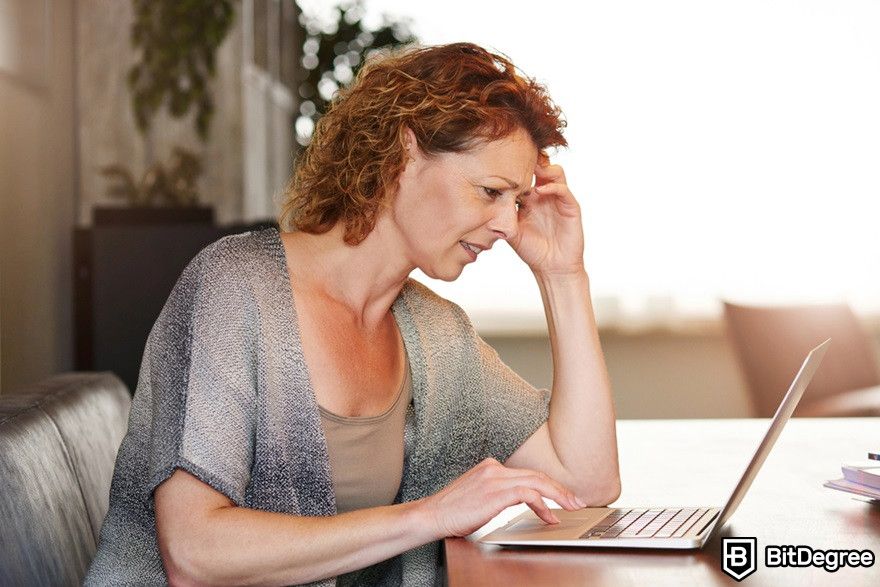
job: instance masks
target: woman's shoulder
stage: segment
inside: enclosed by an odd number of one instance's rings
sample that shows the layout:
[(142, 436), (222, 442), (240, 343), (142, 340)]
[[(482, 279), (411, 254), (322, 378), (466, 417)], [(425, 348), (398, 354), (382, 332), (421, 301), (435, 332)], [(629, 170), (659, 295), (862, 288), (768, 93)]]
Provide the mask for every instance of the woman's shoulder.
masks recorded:
[(456, 303), (441, 296), (424, 284), (410, 277), (406, 282), (402, 292), (401, 299), (414, 323), (422, 329), (432, 330), (436, 336), (442, 337), (454, 334), (463, 335), (470, 335), (473, 331), (473, 327), (465, 311)]
[(224, 236), (205, 247), (192, 259), (185, 272), (195, 279), (214, 281), (219, 279), (240, 283), (248, 281), (261, 282), (278, 275), (279, 260), (284, 258), (277, 230), (272, 228)]
[(277, 230), (273, 228), (262, 229), (224, 236), (203, 248), (194, 259), (202, 262), (209, 261), (216, 263), (230, 263), (234, 264), (244, 262), (249, 263), (262, 260), (277, 260), (277, 254), (280, 242)]
[(411, 277), (405, 282), (402, 292), (402, 297), (409, 307), (415, 310), (433, 312), (455, 311), (453, 310), (459, 306), (453, 302), (441, 296), (424, 284)]

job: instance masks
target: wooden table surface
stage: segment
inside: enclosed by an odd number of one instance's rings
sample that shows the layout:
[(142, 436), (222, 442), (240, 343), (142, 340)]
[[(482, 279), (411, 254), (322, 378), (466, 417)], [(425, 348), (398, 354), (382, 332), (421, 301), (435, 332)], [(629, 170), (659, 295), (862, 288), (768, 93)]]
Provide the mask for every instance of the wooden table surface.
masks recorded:
[[(619, 549), (537, 548), (504, 549), (463, 539), (445, 540), (447, 573), (450, 587), (489, 585), (511, 586), (617, 585), (725, 585), (738, 584), (720, 571), (721, 536), (757, 537), (757, 571), (741, 582), (753, 586), (817, 585), (880, 585), (880, 560), (873, 567), (843, 568), (831, 574), (821, 568), (769, 568), (764, 566), (765, 545), (807, 545), (817, 549), (870, 549), (880, 558), (880, 506), (821, 486), (824, 481), (841, 477), (840, 464), (865, 460), (867, 450), (880, 451), (880, 418), (820, 419), (795, 418), (787, 424), (754, 483), (725, 529), (698, 551), (646, 551)], [(618, 426), (619, 450), (623, 492), (615, 506), (720, 506), (724, 504), (770, 423), (763, 419), (729, 419), (725, 420), (657, 420), (619, 421)]]

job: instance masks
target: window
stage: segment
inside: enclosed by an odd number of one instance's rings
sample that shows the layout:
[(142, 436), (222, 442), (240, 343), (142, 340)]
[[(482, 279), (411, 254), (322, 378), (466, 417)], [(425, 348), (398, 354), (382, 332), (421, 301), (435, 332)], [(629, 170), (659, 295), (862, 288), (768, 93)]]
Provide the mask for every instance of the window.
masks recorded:
[(276, 0), (245, 0), (240, 7), (244, 33), (243, 44), (242, 93), (243, 127), (244, 188), (242, 216), (244, 221), (259, 221), (277, 216), (277, 209), (274, 201), (286, 185), (292, 165), (291, 155), (293, 146), (291, 127), (293, 123), (294, 99), (291, 89), (293, 64), (299, 60), (298, 30), (295, 25), (296, 11), (293, 3)]

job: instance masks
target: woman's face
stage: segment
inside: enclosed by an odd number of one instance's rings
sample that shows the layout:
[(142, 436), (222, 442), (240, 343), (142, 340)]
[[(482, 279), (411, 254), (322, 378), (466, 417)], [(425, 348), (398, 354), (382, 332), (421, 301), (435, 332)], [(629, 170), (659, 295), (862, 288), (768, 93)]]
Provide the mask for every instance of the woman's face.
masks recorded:
[(399, 180), (399, 190), (392, 207), (392, 216), (403, 237), (405, 250), (410, 262), (430, 277), (450, 281), (458, 277), (466, 264), (474, 262), (480, 251), (490, 248), (496, 240), (513, 238), (517, 230), (517, 203), (531, 188), (538, 151), (528, 134), (519, 129), (507, 137), (496, 141), (480, 144), (466, 152), (427, 156), (419, 150), (410, 133), (410, 160)]

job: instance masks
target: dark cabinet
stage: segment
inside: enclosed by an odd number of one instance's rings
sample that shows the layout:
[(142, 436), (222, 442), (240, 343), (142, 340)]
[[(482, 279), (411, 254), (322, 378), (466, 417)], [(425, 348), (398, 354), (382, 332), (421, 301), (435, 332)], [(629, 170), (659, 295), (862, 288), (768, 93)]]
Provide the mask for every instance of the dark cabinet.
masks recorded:
[(74, 236), (74, 285), (75, 369), (80, 370), (114, 371), (133, 392), (136, 387), (141, 360), (148, 334), (184, 268), (201, 249), (222, 236), (268, 225), (218, 227), (197, 217), (182, 220), (178, 214), (170, 222), (160, 214), (145, 221), (128, 221), (124, 218), (106, 219), (90, 228), (76, 229)]

